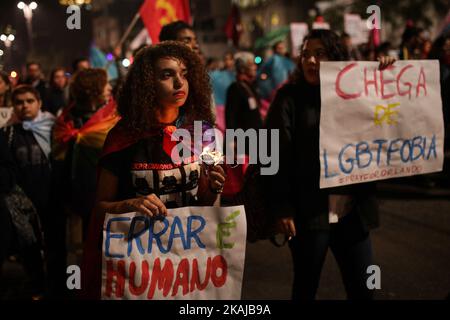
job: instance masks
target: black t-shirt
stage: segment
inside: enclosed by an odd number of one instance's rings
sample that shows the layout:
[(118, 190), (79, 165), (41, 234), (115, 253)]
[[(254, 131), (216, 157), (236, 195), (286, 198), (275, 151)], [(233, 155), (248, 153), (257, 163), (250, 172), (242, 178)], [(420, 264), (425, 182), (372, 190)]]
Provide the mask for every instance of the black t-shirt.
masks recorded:
[(168, 208), (196, 205), (198, 204), (197, 196), (198, 186), (198, 182), (201, 170), (198, 160), (192, 157), (178, 165), (173, 163), (170, 157), (163, 149), (163, 135), (161, 134), (140, 140), (136, 143), (119, 151), (107, 155), (101, 158), (99, 163), (100, 167), (109, 171), (119, 179), (118, 194), (115, 200), (119, 201), (155, 193)]

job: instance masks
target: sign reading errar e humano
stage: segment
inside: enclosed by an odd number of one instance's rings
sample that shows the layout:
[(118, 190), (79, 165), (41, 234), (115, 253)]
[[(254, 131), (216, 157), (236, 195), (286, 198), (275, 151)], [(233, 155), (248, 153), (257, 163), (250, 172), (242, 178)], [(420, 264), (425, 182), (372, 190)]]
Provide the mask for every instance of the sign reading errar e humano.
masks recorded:
[(321, 90), (320, 148), (321, 173), (320, 187), (325, 188), (385, 179), (442, 171), (444, 131), (438, 60), (397, 61), (387, 69), (380, 71), (377, 62), (348, 61), (344, 62), (322, 62), (320, 68)]
[(107, 214), (104, 222), (103, 237), (102, 282), (102, 299), (191, 299), (195, 300), (216, 299), (240, 299), (241, 295), (246, 239), (246, 223), (244, 207), (189, 207), (170, 209), (167, 218), (155, 219), (137, 213)]

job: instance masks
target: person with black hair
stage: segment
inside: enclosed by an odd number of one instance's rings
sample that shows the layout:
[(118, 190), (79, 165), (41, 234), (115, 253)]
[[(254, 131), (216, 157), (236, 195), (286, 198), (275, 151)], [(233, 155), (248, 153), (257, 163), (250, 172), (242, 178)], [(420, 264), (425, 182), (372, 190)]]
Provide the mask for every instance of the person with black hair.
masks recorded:
[(407, 26), (404, 31), (402, 35), (402, 39), (400, 47), (399, 58), (402, 60), (420, 59), (424, 39), (423, 35), (424, 31), (422, 28), (418, 28), (413, 26)]
[(72, 63), (72, 73), (74, 74), (79, 71), (91, 68), (91, 66), (89, 60), (86, 58), (82, 57), (75, 59)]
[(27, 71), (27, 75), (24, 82), (21, 84), (26, 84), (31, 86), (36, 89), (39, 93), (41, 101), (43, 106), (43, 110), (46, 110), (47, 101), (47, 97), (46, 97), (48, 85), (44, 79), (44, 75), (43, 75), (40, 63), (33, 61), (27, 63), (26, 67)]
[[(371, 299), (374, 293), (366, 287), (367, 267), (373, 263), (369, 231), (378, 226), (378, 215), (374, 183), (368, 183), (335, 188), (319, 189), (320, 168), (319, 151), (319, 126), (321, 106), (319, 70), (321, 61), (335, 61), (344, 60), (345, 54), (339, 38), (334, 32), (327, 30), (312, 30), (305, 38), (301, 48), (301, 53), (297, 68), (290, 82), (279, 90), (269, 110), (267, 121), (267, 129), (279, 129), (280, 137), (280, 164), (278, 174), (271, 176), (264, 176), (267, 197), (273, 199), (269, 204), (270, 211), (278, 217), (278, 228), (288, 237), (294, 265), (293, 299), (311, 300), (315, 298), (326, 253), (330, 247), (338, 263), (349, 299)], [(385, 68), (395, 61), (388, 56), (380, 59), (380, 68)], [(332, 213), (337, 213), (337, 221)]]
[(181, 42), (185, 44), (198, 54), (200, 54), (200, 50), (196, 35), (193, 29), (190, 25), (183, 21), (179, 20), (168, 24), (162, 27), (159, 37), (160, 42), (169, 40)]
[[(50, 156), (51, 146), (51, 132), (55, 119), (53, 115), (41, 110), (42, 104), (39, 93), (34, 87), (23, 85), (15, 88), (12, 94), (12, 100), (15, 113), (20, 123), (3, 128), (2, 133), (8, 142), (9, 151), (13, 158), (14, 163), (17, 169), (15, 173), (16, 182), (33, 204), (41, 221), (45, 237), (51, 234), (52, 218), (49, 212), (51, 180), (51, 160)], [(32, 280), (33, 296), (40, 297), (44, 294), (46, 289), (44, 268), (41, 253), (41, 243), (36, 241), (25, 244), (20, 244), (19, 248), (24, 261), (24, 265)], [(35, 237), (40, 236), (40, 231), (35, 231)]]

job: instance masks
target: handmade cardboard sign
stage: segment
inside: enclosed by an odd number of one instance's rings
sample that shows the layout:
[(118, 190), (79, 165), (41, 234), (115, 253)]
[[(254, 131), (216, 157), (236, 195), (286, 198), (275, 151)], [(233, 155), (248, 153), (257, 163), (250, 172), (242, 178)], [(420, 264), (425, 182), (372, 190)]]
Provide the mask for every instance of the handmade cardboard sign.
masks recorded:
[(377, 62), (321, 62), (320, 69), (321, 93), (320, 144), (321, 177), (320, 187), (325, 188), (398, 177), (415, 175), (441, 171), (444, 157), (443, 152), (444, 132), (438, 61), (433, 60), (421, 61), (406, 61), (396, 61), (392, 67), (379, 71)]
[(137, 213), (115, 214), (108, 214), (105, 219), (103, 233), (102, 289), (102, 299), (241, 299), (241, 293), (246, 241), (246, 223), (244, 207), (189, 207), (170, 209), (167, 218), (155, 219)]

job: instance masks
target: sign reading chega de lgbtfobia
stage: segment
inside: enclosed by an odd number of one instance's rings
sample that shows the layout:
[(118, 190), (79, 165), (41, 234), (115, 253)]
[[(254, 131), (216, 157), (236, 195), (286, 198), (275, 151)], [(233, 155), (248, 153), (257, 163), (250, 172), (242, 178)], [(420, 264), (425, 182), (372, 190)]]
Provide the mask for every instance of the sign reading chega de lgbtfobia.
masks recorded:
[(195, 300), (218, 299), (240, 299), (241, 295), (246, 239), (246, 219), (243, 205), (232, 207), (186, 207), (168, 210), (168, 217), (155, 219), (138, 213), (106, 214), (103, 231), (102, 286), (102, 299), (139, 299), (143, 300), (170, 299), (191, 299)]
[(321, 92), (320, 148), (321, 173), (320, 187), (324, 188), (441, 171), (443, 164), (443, 148), (444, 134), (438, 60), (397, 61), (386, 70), (378, 70), (379, 62), (348, 61), (344, 62), (321, 62), (320, 70)]

